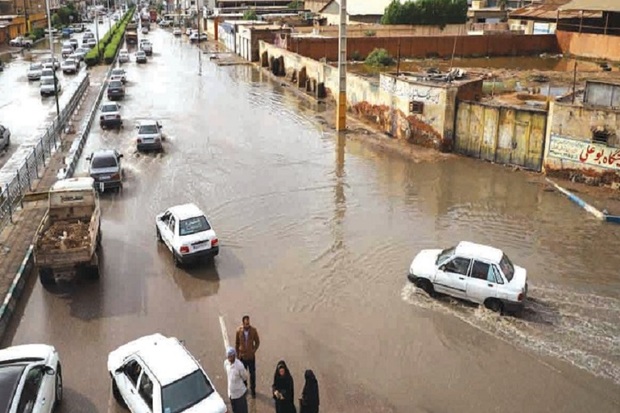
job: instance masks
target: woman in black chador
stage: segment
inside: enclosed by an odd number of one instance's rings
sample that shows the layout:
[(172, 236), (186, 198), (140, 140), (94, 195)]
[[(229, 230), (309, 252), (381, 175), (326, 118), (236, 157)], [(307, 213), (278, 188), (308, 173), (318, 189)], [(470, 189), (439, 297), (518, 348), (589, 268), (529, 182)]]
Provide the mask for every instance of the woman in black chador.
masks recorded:
[(274, 379), (272, 387), (273, 397), (275, 401), (275, 409), (276, 413), (296, 413), (296, 409), (294, 403), (294, 382), (289, 370), (285, 362), (282, 360), (278, 362), (274, 375)]
[(318, 383), (316, 378), (312, 370), (305, 370), (305, 384), (302, 392), (302, 396), (300, 400), (300, 413), (319, 413), (319, 392)]

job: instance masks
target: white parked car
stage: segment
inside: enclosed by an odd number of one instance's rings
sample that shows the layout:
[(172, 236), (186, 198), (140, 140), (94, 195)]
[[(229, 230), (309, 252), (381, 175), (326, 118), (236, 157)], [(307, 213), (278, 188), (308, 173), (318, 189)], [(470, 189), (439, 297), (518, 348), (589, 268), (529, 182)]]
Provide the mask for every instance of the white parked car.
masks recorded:
[(192, 33), (192, 29), (190, 28), (188, 28), (185, 30), (185, 34), (188, 36), (190, 36)]
[(40, 79), (42, 74), (43, 66), (41, 63), (31, 63), (29, 69), (27, 73), (27, 76), (28, 80), (38, 80)]
[(61, 55), (64, 59), (65, 58), (74, 53), (74, 50), (72, 46), (68, 46), (70, 47), (63, 47), (61, 51)]
[(44, 68), (51, 68), (54, 70), (56, 70), (60, 68), (60, 62), (54, 57), (55, 58), (49, 57), (42, 59), (42, 64)]
[(19, 36), (9, 41), (9, 45), (15, 47), (30, 47), (33, 45), (33, 41), (31, 39), (21, 36)]
[(61, 68), (64, 74), (69, 74), (69, 73), (73, 74), (77, 73), (78, 69), (78, 63), (75, 59), (68, 58), (61, 64)]
[(11, 133), (9, 129), (1, 124), (0, 125), (0, 149), (3, 149), (2, 150), (6, 148), (10, 145), (10, 141)]
[(175, 27), (172, 32), (174, 36), (181, 36), (182, 34), (182, 30), (180, 28), (176, 27)]
[(227, 413), (227, 408), (222, 398), (218, 393), (209, 377), (198, 362), (177, 338), (164, 336), (159, 333), (140, 338), (121, 346), (109, 354), (107, 367), (112, 380), (112, 392), (119, 404), (124, 405), (133, 413), (149, 413), (153, 412), (166, 413)]
[(62, 400), (63, 392), (62, 370), (58, 353), (54, 347), (42, 344), (29, 344), (10, 347), (0, 350), (0, 411), (12, 413), (16, 412), (47, 413), (53, 412)]
[(173, 261), (177, 266), (204, 258), (212, 259), (219, 254), (219, 241), (215, 232), (203, 212), (195, 204), (189, 203), (170, 208), (156, 217), (156, 229), (157, 239), (165, 244), (172, 253)]
[(449, 295), (483, 305), (494, 311), (501, 312), (519, 312), (522, 308), (527, 295), (527, 273), (524, 268), (514, 265), (507, 256), (499, 249), (488, 246), (462, 241), (457, 246), (443, 250), (439, 249), (429, 249), (420, 251), (411, 264), (408, 277), (415, 285), (424, 290), (432, 296), (436, 292)]
[(107, 102), (101, 105), (100, 112), (100, 125), (102, 129), (110, 127), (114, 127), (120, 129), (122, 126), (122, 118), (120, 112), (121, 107), (118, 103), (114, 102)]
[(122, 49), (119, 53), (118, 59), (119, 63), (124, 63), (129, 62), (130, 59), (128, 51), (126, 49)]

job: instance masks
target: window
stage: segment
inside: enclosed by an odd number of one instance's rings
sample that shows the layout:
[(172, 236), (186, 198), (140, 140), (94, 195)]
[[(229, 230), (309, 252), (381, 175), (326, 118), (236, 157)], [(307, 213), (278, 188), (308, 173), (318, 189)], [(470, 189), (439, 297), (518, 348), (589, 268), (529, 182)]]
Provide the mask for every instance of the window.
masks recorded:
[(147, 125), (141, 125), (139, 129), (139, 135), (148, 134), (157, 134), (158, 132), (158, 130), (157, 125), (151, 124)]
[(43, 366), (37, 366), (28, 371), (17, 410), (17, 413), (29, 413), (33, 411), (44, 373)]
[(594, 143), (598, 143), (608, 145), (609, 141), (609, 139), (615, 135), (612, 131), (609, 130), (605, 127), (599, 127), (601, 126), (592, 128), (592, 142)]
[(509, 282), (511, 281), (514, 275), (514, 267), (508, 257), (504, 254), (499, 264), (500, 267), (502, 272), (508, 281)]
[(490, 267), (493, 272), (493, 275), (497, 284), (504, 284), (504, 282), (500, 272), (498, 268), (494, 265)]
[(210, 230), (211, 228), (208, 222), (204, 216), (200, 216), (180, 221), (179, 235), (183, 236), (187, 235), (191, 235), (197, 233)]
[(93, 158), (91, 167), (95, 169), (104, 168), (113, 168), (117, 167), (117, 161), (115, 157), (111, 156), (99, 156)]
[(494, 283), (494, 278), (493, 274), (490, 270), (490, 265), (486, 263), (478, 261), (474, 261), (474, 263), (472, 267), (471, 276), (473, 278), (484, 280), (487, 280), (491, 275), (491, 279)]
[(151, 411), (153, 410), (153, 384), (151, 380), (147, 374), (143, 373), (140, 379), (140, 383), (138, 389), (140, 395)]
[(453, 256), (455, 249), (455, 247), (451, 247), (444, 250), (439, 254), (435, 264), (440, 265), (444, 263), (445, 261)]
[(446, 264), (444, 271), (463, 275), (467, 275), (469, 267), (471, 260), (465, 258), (457, 257), (451, 261)]
[(163, 387), (162, 392), (162, 411), (172, 413), (178, 413), (183, 411), (198, 403), (212, 394), (214, 390), (200, 369), (198, 369), (183, 378)]
[(126, 364), (124, 368), (124, 371), (127, 376), (134, 385), (137, 385), (139, 376), (142, 371), (142, 368), (136, 360), (132, 360)]
[(175, 219), (173, 216), (171, 216), (168, 223), (169, 228), (174, 234), (176, 220)]
[(424, 103), (419, 101), (410, 101), (409, 104), (409, 112), (415, 114), (423, 114), (424, 108)]

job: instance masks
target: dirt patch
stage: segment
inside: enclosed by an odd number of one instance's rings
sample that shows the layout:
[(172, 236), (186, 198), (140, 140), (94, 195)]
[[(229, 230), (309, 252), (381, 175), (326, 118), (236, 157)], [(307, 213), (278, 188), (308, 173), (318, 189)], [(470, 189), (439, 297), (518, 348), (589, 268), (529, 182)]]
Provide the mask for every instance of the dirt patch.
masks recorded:
[(79, 248), (88, 245), (89, 239), (89, 223), (80, 221), (74, 222), (64, 221), (60, 221), (52, 224), (38, 241), (37, 247), (54, 250), (65, 250)]

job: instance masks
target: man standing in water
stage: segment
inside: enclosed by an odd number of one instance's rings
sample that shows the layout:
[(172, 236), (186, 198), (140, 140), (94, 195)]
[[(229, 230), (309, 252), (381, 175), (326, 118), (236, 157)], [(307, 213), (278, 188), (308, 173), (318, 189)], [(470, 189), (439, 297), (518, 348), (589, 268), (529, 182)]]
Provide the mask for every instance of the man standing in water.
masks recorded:
[(260, 344), (259, 336), (256, 328), (250, 325), (250, 318), (248, 315), (244, 315), (242, 319), (242, 326), (237, 330), (235, 344), (235, 348), (239, 358), (245, 367), (249, 370), (251, 383), (250, 384), (252, 398), (256, 398), (256, 383), (255, 360), (255, 356)]
[(224, 363), (228, 381), (228, 393), (230, 400), (233, 413), (248, 413), (248, 408), (247, 401), (245, 397), (247, 390), (245, 383), (248, 377), (248, 373), (243, 365), (236, 357), (236, 352), (232, 347), (227, 349), (227, 358)]

